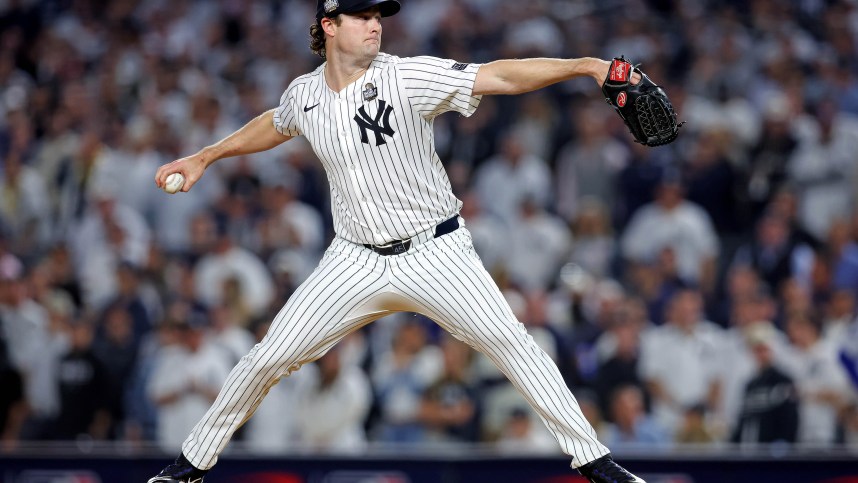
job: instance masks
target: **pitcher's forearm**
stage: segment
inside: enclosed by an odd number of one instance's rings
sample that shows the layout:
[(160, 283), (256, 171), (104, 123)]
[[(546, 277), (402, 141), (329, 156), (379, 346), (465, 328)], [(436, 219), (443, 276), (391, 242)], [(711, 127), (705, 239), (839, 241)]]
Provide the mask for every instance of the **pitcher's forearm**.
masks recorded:
[(274, 109), (261, 114), (227, 137), (216, 143), (201, 150), (199, 154), (206, 167), (220, 159), (251, 154), (271, 149), (292, 138), (281, 134), (274, 128), (273, 119)]
[(481, 65), (474, 89), (474, 94), (519, 94), (536, 90), (560, 82), (583, 76), (593, 77), (598, 82), (602, 81), (607, 70), (608, 63), (598, 58), (587, 57), (574, 59), (541, 58), (500, 60)]

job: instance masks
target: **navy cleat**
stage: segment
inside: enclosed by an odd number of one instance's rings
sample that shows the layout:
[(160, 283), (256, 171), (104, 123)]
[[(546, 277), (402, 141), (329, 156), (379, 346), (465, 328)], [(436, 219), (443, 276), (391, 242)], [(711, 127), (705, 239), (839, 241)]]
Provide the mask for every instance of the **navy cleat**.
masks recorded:
[(586, 477), (590, 483), (646, 483), (644, 480), (632, 474), (614, 462), (610, 454), (608, 454), (578, 468), (579, 473)]
[(208, 472), (205, 470), (200, 470), (196, 468), (181, 454), (173, 464), (169, 465), (156, 476), (148, 480), (148, 483), (203, 483), (204, 475)]

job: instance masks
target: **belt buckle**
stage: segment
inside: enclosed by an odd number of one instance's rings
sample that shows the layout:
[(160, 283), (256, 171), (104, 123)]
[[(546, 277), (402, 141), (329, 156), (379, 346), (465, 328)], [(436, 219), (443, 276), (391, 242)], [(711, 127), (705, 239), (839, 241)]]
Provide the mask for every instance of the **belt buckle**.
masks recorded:
[(394, 255), (402, 254), (406, 252), (410, 249), (411, 243), (411, 239), (407, 240), (404, 240), (397, 242), (390, 246)]
[(410, 249), (412, 242), (412, 239), (398, 240), (382, 245), (366, 245), (375, 252), (384, 256), (397, 255), (407, 252)]

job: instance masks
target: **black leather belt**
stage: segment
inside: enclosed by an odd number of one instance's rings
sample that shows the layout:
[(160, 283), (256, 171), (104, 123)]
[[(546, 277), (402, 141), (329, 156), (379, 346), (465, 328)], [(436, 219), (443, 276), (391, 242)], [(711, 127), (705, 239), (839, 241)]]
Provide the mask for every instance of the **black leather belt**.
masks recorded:
[[(363, 246), (381, 255), (385, 256), (401, 254), (406, 252), (412, 247), (412, 239), (399, 240), (383, 245), (379, 245), (363, 244)], [(434, 238), (437, 238), (457, 230), (460, 226), (458, 220), (458, 214), (434, 226)]]

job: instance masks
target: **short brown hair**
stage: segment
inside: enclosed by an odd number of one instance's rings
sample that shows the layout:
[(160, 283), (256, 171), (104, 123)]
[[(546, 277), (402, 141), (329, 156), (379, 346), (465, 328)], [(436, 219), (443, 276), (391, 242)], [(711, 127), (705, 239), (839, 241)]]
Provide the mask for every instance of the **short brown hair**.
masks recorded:
[[(325, 33), (321, 26), (321, 22), (315, 22), (310, 27), (310, 47), (311, 51), (323, 59), (326, 59), (326, 55), (325, 51), (326, 41)], [(335, 24), (339, 26), (342, 21), (341, 15), (338, 15), (332, 18)]]

